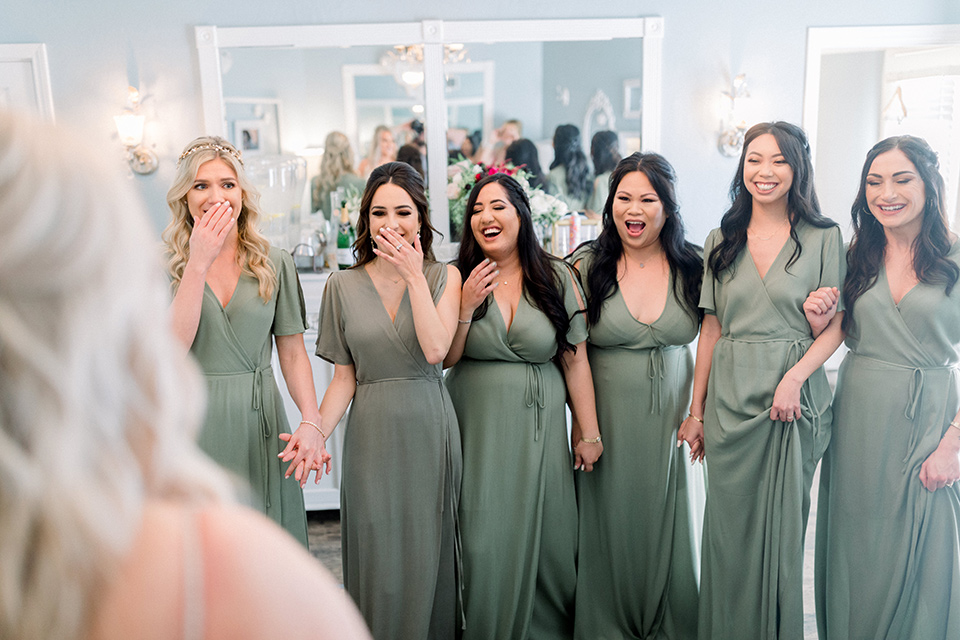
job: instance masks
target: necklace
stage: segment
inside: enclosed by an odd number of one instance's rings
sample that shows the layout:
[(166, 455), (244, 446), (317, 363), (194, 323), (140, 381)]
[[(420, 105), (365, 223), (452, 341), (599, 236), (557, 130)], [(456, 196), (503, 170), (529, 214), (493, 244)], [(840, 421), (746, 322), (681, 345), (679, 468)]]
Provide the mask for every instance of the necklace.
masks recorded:
[(399, 278), (395, 280), (392, 278), (386, 275), (383, 271), (379, 266), (380, 263), (378, 261), (378, 270), (380, 273), (381, 277), (385, 278), (386, 279), (395, 284), (397, 284), (402, 280), (402, 276)]
[(655, 255), (645, 259), (643, 262), (636, 260), (631, 260), (628, 254), (624, 252), (624, 256), (625, 262), (631, 262), (636, 265), (641, 269), (645, 268), (646, 264), (646, 261), (650, 261), (648, 260), (661, 257), (662, 251), (658, 249)]
[(765, 241), (769, 240), (779, 233), (782, 228), (790, 221), (788, 217), (784, 222), (777, 226), (775, 230), (769, 235), (765, 237), (762, 237), (755, 233), (749, 234), (748, 232), (748, 236), (752, 239), (761, 241)]

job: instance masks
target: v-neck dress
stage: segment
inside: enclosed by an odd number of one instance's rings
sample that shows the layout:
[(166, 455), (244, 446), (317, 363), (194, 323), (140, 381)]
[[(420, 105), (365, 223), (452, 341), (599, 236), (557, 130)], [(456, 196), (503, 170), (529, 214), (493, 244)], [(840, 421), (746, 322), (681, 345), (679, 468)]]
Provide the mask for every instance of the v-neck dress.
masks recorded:
[[(341, 526), (344, 584), (377, 640), (423, 638), (452, 638), (456, 631), (459, 590), (457, 579), (457, 502), (460, 491), (461, 455), (456, 416), (442, 378), (441, 364), (428, 364), (418, 342), (409, 295), (405, 291), (395, 318), (392, 322), (371, 279), (364, 267), (332, 273), (325, 286), (316, 354), (331, 363), (355, 366), (357, 385), (345, 430), (342, 459)], [(435, 302), (439, 300), (447, 283), (447, 266), (430, 261), (422, 267)]]
[[(557, 348), (555, 331), (547, 316), (531, 304), (526, 295), (522, 296), (508, 332), (493, 294), (489, 295), (487, 313), (470, 326), (461, 360), (448, 372), (447, 381), (460, 424), (464, 459), (460, 512), (464, 560), (464, 604), (466, 628), (463, 639), (541, 639), (571, 638), (576, 581), (577, 515), (572, 459), (567, 438), (565, 407), (566, 389), (560, 367), (552, 360)], [(564, 306), (572, 319), (566, 339), (575, 345), (586, 339), (586, 328), (579, 300), (579, 287), (569, 266), (555, 260), (564, 288)]]
[[(960, 638), (960, 485), (929, 492), (918, 479), (922, 463), (934, 451), (960, 407), (960, 285), (946, 296), (944, 284), (917, 284), (895, 306), (883, 267), (875, 283), (856, 302), (846, 344), (850, 348), (840, 368), (835, 404), (836, 428), (823, 462), (817, 513), (816, 594), (819, 635), (824, 640), (855, 638)], [(960, 265), (960, 242), (954, 244), (947, 258)]]
[[(598, 323), (589, 326), (588, 351), (594, 383), (599, 424), (605, 451), (592, 472), (576, 474), (579, 511), (579, 548), (575, 627), (575, 637), (585, 640), (656, 639), (693, 639), (697, 636), (699, 539), (695, 536), (687, 490), (688, 481), (702, 484), (702, 479), (686, 477), (702, 467), (688, 468), (683, 451), (676, 447), (676, 434), (690, 404), (694, 361), (688, 345), (698, 335), (699, 319), (690, 315), (673, 294), (673, 275), (662, 315), (649, 325), (632, 316), (619, 289), (604, 301)], [(573, 254), (586, 288), (595, 253), (587, 248)]]
[(722, 238), (718, 228), (709, 234), (704, 251), (705, 267), (700, 306), (719, 320), (722, 333), (714, 349), (704, 416), (704, 432), (708, 491), (704, 519), (701, 578), (699, 636), (703, 640), (726, 638), (800, 639), (803, 635), (802, 574), (803, 540), (810, 503), (809, 497), (813, 473), (829, 440), (832, 422), (831, 392), (822, 366), (810, 376), (801, 389), (802, 418), (790, 423), (770, 420), (774, 392), (786, 371), (799, 361), (814, 340), (801, 306), (810, 292), (822, 287), (841, 287), (845, 268), (844, 247), (839, 227), (818, 228), (802, 222), (795, 227), (803, 250), (798, 259), (787, 267), (797, 243), (789, 238), (762, 279), (747, 247), (718, 278), (709, 267), (709, 254)]
[(243, 272), (232, 296), (224, 308), (209, 286), (205, 286), (198, 329), (191, 350), (204, 372), (208, 385), (207, 415), (199, 437), (199, 446), (219, 464), (249, 483), (251, 505), (277, 522), (303, 544), (307, 545), (305, 508), (301, 488), (293, 478), (284, 479), (286, 465), (276, 457), (286, 446), (277, 435), (290, 429), (271, 363), (274, 336), (302, 334), (306, 329), (304, 300), (292, 257), (282, 249), (270, 248), (269, 258), (277, 273), (277, 283), (270, 301), (265, 303), (259, 295), (258, 279)]

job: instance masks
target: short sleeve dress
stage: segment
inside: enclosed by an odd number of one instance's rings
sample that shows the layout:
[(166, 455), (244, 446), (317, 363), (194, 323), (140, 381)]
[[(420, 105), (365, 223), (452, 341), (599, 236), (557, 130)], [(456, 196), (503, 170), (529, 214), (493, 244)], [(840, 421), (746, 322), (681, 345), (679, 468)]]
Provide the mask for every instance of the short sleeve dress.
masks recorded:
[[(455, 413), (442, 379), (441, 365), (428, 364), (418, 342), (409, 295), (405, 293), (393, 323), (389, 316), (365, 267), (333, 273), (327, 281), (321, 308), (317, 355), (332, 363), (355, 366), (357, 386), (345, 430), (342, 461), (341, 515), (342, 557), (345, 587), (377, 639), (452, 638), (457, 627), (457, 502), (460, 491), (461, 463), (460, 439)], [(422, 268), (435, 301), (439, 301), (447, 282), (446, 265), (428, 261)]]
[[(681, 640), (697, 638), (699, 542), (691, 511), (687, 482), (704, 482), (691, 476), (683, 450), (676, 447), (676, 433), (689, 408), (694, 368), (689, 345), (699, 331), (699, 319), (687, 312), (674, 294), (672, 281), (664, 310), (658, 319), (649, 325), (632, 316), (619, 289), (604, 301), (599, 321), (589, 327), (588, 351), (595, 389), (598, 420), (605, 448), (601, 459), (590, 473), (576, 474), (580, 522), (575, 637), (590, 640), (632, 638)], [(586, 287), (595, 254), (588, 247), (572, 255)]]
[(769, 416), (776, 388), (786, 371), (802, 357), (814, 340), (801, 306), (810, 292), (821, 287), (841, 287), (845, 264), (842, 235), (838, 226), (821, 228), (800, 221), (795, 227), (803, 252), (788, 266), (797, 244), (789, 238), (762, 279), (746, 246), (731, 266), (716, 278), (709, 266), (709, 254), (722, 238), (719, 229), (710, 233), (705, 246), (705, 270), (700, 305), (708, 314), (715, 314), (723, 329), (714, 349), (704, 416), (704, 434), (708, 491), (704, 519), (700, 603), (699, 638), (803, 638), (802, 585), (803, 538), (810, 504), (809, 496), (814, 470), (829, 440), (832, 421), (832, 395), (822, 367), (807, 379), (801, 390), (802, 419), (792, 422), (771, 421)]
[[(849, 348), (840, 369), (835, 403), (836, 429), (823, 461), (817, 513), (816, 597), (819, 634), (825, 640), (856, 638), (960, 638), (960, 484), (928, 492), (919, 479), (921, 465), (936, 448), (960, 407), (960, 285), (946, 296), (944, 284), (918, 283), (895, 305), (882, 265), (876, 283), (856, 301), (846, 343)], [(960, 265), (960, 242), (956, 242), (947, 258)]]
[[(568, 638), (572, 635), (577, 549), (577, 511), (571, 455), (567, 437), (565, 407), (566, 389), (561, 369), (553, 360), (557, 348), (555, 331), (547, 316), (522, 296), (509, 331), (491, 293), (486, 314), (470, 326), (462, 358), (447, 374), (447, 384), (457, 411), (463, 446), (464, 466), (460, 513), (464, 560), (465, 640), (512, 638)], [(574, 345), (586, 340), (586, 324), (580, 311), (579, 287), (569, 266), (553, 260), (564, 287), (564, 305), (572, 320), (566, 339)]]
[(304, 300), (292, 257), (282, 249), (270, 248), (269, 259), (277, 272), (277, 284), (269, 302), (265, 303), (259, 295), (259, 285), (256, 277), (243, 273), (231, 298), (224, 308), (209, 286), (205, 286), (198, 329), (191, 350), (205, 374), (208, 386), (208, 400), (206, 417), (199, 436), (199, 445), (212, 459), (250, 484), (252, 506), (277, 522), (306, 547), (306, 517), (302, 492), (296, 480), (283, 478), (286, 466), (277, 456), (286, 446), (277, 434), (291, 431), (271, 364), (274, 336), (302, 334), (306, 329)]

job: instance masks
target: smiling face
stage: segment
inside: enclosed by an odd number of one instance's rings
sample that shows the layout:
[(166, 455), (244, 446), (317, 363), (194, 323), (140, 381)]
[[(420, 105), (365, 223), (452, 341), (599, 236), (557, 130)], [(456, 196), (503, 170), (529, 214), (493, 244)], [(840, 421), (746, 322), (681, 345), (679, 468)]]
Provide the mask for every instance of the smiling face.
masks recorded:
[(237, 175), (231, 166), (221, 159), (217, 158), (200, 164), (193, 183), (186, 196), (189, 213), (194, 220), (198, 219), (210, 209), (222, 202), (227, 201), (232, 206), (235, 216), (239, 216), (242, 206), (243, 193), (237, 179)]
[(520, 219), (516, 208), (512, 203), (505, 189), (494, 181), (482, 187), (478, 195), (470, 219), (470, 224), (474, 237), (484, 254), (489, 257), (503, 256), (516, 252), (520, 227)]
[(793, 182), (794, 172), (784, 157), (774, 135), (769, 133), (760, 135), (752, 141), (746, 149), (743, 173), (743, 179), (748, 191), (757, 203), (770, 204), (788, 196)]
[(865, 195), (870, 212), (884, 228), (886, 232), (894, 231), (906, 233), (910, 238), (915, 238), (921, 231), (926, 193), (925, 185), (915, 166), (900, 149), (895, 148), (877, 156), (872, 163), (866, 178)]
[(404, 237), (404, 241), (412, 245), (420, 226), (418, 211), (413, 200), (406, 190), (395, 184), (389, 182), (380, 186), (373, 195), (370, 208), (370, 236), (376, 240), (382, 227), (389, 227)]
[(387, 130), (381, 130), (378, 136), (378, 145), (381, 156), (389, 158), (395, 158), (397, 153), (397, 147), (395, 141), (391, 132)]
[(622, 242), (626, 248), (638, 249), (659, 243), (659, 236), (666, 220), (662, 201), (645, 173), (641, 171), (634, 171), (624, 175), (617, 186), (612, 205), (613, 220)]

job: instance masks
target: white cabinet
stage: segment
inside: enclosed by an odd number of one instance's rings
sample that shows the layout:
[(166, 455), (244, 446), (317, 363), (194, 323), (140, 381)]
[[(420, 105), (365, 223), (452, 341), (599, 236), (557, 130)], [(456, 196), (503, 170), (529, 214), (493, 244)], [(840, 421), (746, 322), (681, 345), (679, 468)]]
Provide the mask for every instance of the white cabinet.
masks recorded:
[[(333, 378), (334, 366), (314, 355), (316, 347), (319, 310), (324, 288), (328, 274), (299, 273), (306, 306), (308, 329), (303, 336), (307, 353), (310, 357), (315, 387), (318, 401), (322, 399), (323, 395)], [(314, 483), (315, 475), (312, 473), (303, 492), (306, 510), (338, 510), (340, 506), (341, 465), (343, 436), (346, 419), (346, 414), (340, 424), (327, 440), (326, 447), (332, 458), (332, 469), (330, 474), (322, 477), (319, 485)], [(291, 428), (296, 429), (301, 417), (300, 413), (287, 391), (280, 369), (276, 353), (274, 351), (273, 366)]]

